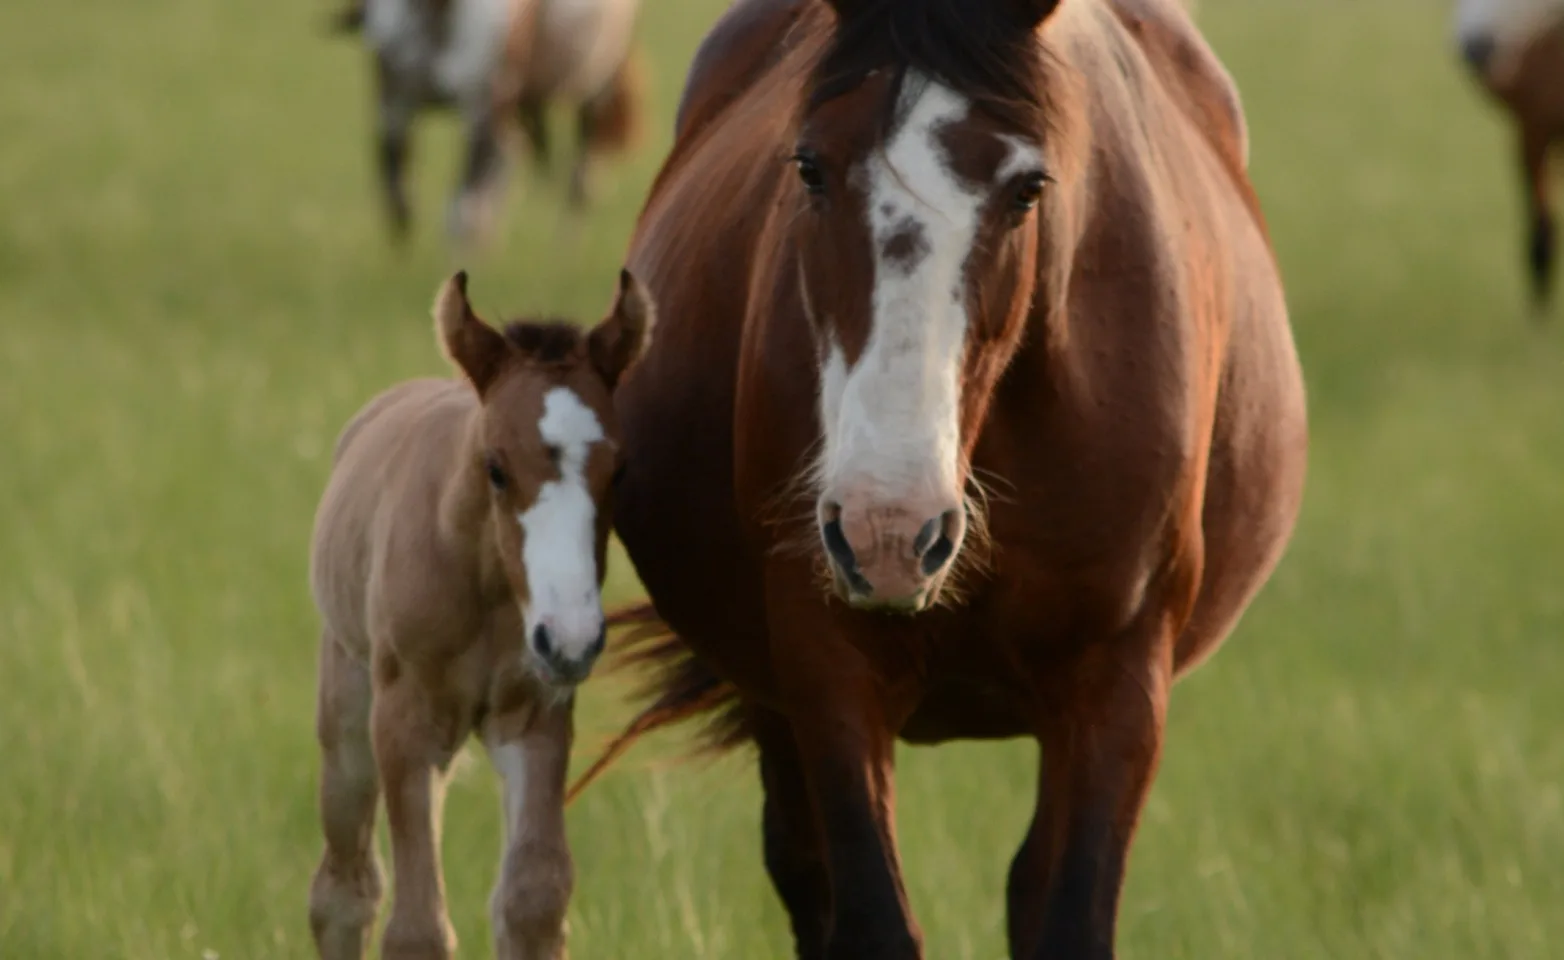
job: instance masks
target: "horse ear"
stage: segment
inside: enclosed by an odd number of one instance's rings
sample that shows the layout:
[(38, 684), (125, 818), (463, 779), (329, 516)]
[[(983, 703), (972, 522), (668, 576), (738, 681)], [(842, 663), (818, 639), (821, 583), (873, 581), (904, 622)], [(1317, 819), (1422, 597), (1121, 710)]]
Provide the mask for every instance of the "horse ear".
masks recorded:
[(593, 329), (589, 336), (589, 354), (593, 365), (611, 389), (615, 387), (623, 374), (644, 352), (649, 343), (656, 320), (656, 308), (649, 291), (628, 269), (622, 269), (618, 292), (611, 313)]
[(467, 378), (481, 396), (491, 386), (508, 356), (510, 349), (505, 338), (474, 313), (467, 298), (467, 273), (460, 271), (447, 280), (439, 290), (432, 310), (441, 347), (448, 358)]

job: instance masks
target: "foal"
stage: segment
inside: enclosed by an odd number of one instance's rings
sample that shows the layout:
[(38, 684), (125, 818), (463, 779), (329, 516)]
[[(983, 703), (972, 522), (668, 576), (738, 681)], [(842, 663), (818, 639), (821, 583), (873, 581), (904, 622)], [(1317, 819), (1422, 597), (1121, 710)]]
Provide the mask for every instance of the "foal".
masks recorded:
[(377, 797), (384, 790), (394, 863), (394, 904), (382, 947), (384, 958), (449, 958), (455, 948), (438, 860), (443, 774), (470, 733), (478, 733), (504, 782), (505, 851), (491, 904), (497, 955), (502, 960), (556, 960), (564, 955), (564, 919), (574, 877), (564, 827), (562, 796), (571, 740), (574, 685), (586, 678), (605, 641), (599, 591), (611, 518), (603, 507), (615, 470), (619, 434), (610, 394), (646, 341), (654, 310), (643, 287), (626, 271), (612, 313), (587, 335), (566, 323), (514, 323), (501, 334), (474, 315), (466, 297), (466, 275), (458, 272), (441, 290), (433, 308), (440, 341), (462, 380), (422, 379), (403, 383), (376, 397), (349, 423), (337, 443), (332, 474), (316, 518), (309, 577), (323, 623), (317, 723), (322, 756), (320, 803), (326, 847), (309, 895), (312, 932), (323, 960), (363, 957), (382, 889), (373, 842)]

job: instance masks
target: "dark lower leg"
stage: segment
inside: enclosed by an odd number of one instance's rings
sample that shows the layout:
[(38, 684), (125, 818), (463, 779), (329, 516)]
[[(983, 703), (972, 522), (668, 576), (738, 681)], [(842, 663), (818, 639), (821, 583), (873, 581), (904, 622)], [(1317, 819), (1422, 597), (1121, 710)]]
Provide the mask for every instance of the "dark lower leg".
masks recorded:
[(1048, 886), (1053, 860), (1053, 837), (1056, 831), (1056, 811), (1051, 807), (1045, 781), (1045, 774), (1040, 763), (1035, 811), (1025, 839), (1011, 862), (1007, 882), (1007, 933), (1011, 958), (1029, 958), (1037, 955), (1042, 935), (1042, 924), (1047, 902)]
[(799, 960), (819, 960), (824, 957), (830, 913), (830, 881), (801, 763), (786, 720), (772, 715), (751, 720), (760, 750), (760, 767), (765, 796), (762, 825), (764, 862), (769, 876), (789, 916)]
[(1529, 230), (1528, 261), (1534, 305), (1541, 310), (1551, 299), (1556, 252), (1554, 222), (1551, 210), (1551, 193), (1548, 175), (1548, 160), (1550, 139), (1543, 130), (1528, 127), (1522, 131), (1522, 156), (1530, 221)]

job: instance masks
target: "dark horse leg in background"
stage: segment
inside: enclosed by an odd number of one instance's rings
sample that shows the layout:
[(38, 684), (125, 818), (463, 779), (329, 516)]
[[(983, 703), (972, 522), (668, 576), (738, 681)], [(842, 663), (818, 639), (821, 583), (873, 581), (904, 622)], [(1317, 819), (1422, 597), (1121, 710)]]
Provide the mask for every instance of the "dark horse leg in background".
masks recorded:
[(1556, 252), (1555, 224), (1552, 210), (1548, 160), (1552, 141), (1551, 130), (1538, 123), (1523, 122), (1521, 128), (1521, 149), (1526, 187), (1529, 223), (1529, 241), (1528, 258), (1531, 275), (1534, 304), (1539, 313), (1548, 306), (1551, 299)]
[(635, 136), (638, 119), (640, 84), (636, 54), (632, 51), (603, 89), (581, 104), (577, 112), (578, 152), (570, 183), (569, 199), (572, 206), (579, 209), (590, 202), (594, 164), (600, 154), (627, 148)]
[(764, 797), (762, 821), (764, 863), (770, 879), (790, 918), (798, 960), (824, 960), (830, 917), (830, 880), (804, 771), (790, 725), (783, 716), (757, 709), (750, 712), (749, 723), (757, 745)]
[(1132, 836), (1158, 763), (1172, 673), (1172, 643), (1159, 629), (1143, 629), (1112, 643), (1087, 648), (1058, 678), (1047, 683), (1040, 735), (1043, 751), (1037, 807), (1027, 835), (1011, 866), (1007, 890), (1009, 944), (1013, 960), (1113, 960), (1117, 910)]
[(405, 80), (398, 77), (382, 57), (377, 63), (378, 129), (378, 162), (387, 213), (394, 241), (401, 242), (407, 237), (411, 220), (411, 210), (405, 187), (405, 177), (411, 124), (418, 106), (418, 92)]

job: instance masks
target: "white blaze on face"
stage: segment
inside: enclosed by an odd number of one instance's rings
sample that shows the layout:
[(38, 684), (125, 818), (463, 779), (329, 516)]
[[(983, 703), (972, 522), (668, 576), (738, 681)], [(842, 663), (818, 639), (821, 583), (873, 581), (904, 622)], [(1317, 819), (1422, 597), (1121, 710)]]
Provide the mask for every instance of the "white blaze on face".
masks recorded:
[[(828, 499), (848, 489), (883, 498), (948, 498), (958, 495), (960, 378), (968, 323), (965, 270), (990, 186), (964, 182), (950, 167), (949, 155), (939, 138), (942, 129), (967, 117), (969, 102), (945, 86), (909, 76), (908, 87), (917, 98), (884, 149), (872, 155), (855, 174), (864, 185), (875, 266), (871, 327), (863, 353), (850, 368), (840, 345), (832, 344), (822, 370), (821, 411), (825, 440), (820, 479)], [(1020, 161), (1014, 154), (1002, 173)]]
[(580, 660), (596, 642), (603, 628), (596, 555), (596, 508), (585, 478), (585, 465), (592, 446), (604, 438), (602, 427), (593, 411), (568, 388), (557, 387), (546, 393), (539, 428), (543, 442), (559, 449), (559, 479), (543, 484), (534, 503), (518, 516), (523, 533), (522, 561), (527, 574), (530, 602), (524, 612), (528, 643), (540, 624), (546, 627), (555, 650), (565, 659)]
[(1457, 0), (1454, 16), (1454, 26), (1457, 43), (1462, 44), (1478, 39), (1491, 39), (1500, 49), (1508, 52), (1525, 43), (1538, 31), (1564, 16), (1564, 0)]

